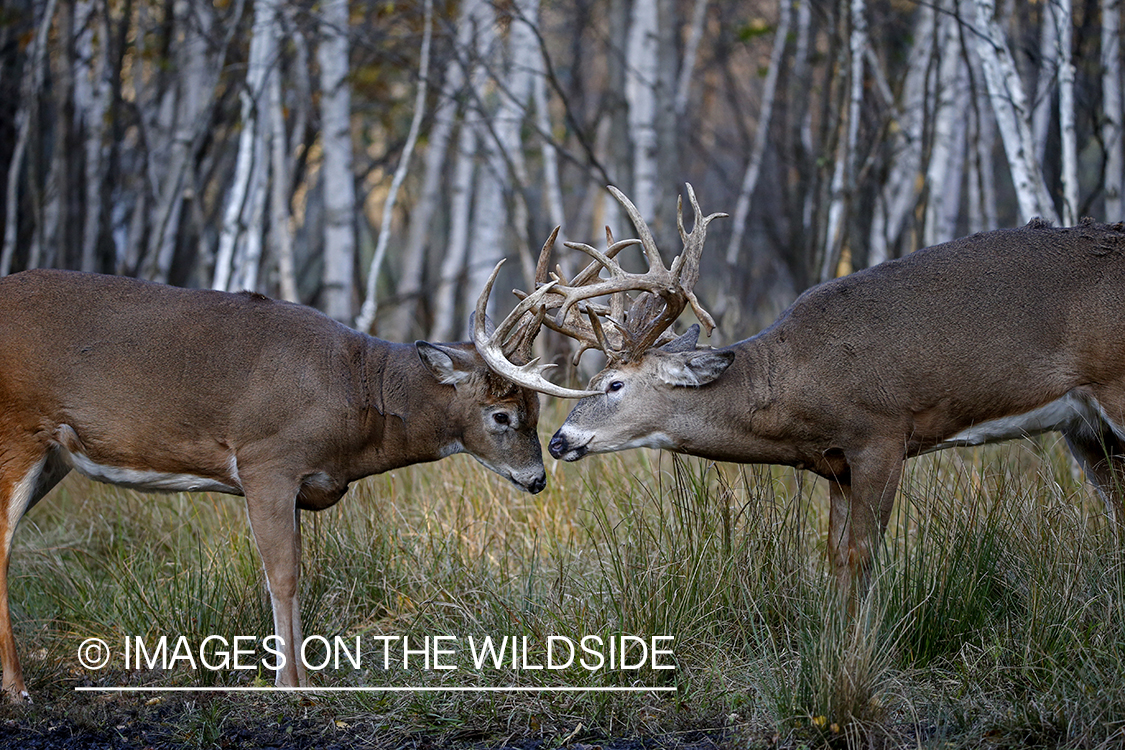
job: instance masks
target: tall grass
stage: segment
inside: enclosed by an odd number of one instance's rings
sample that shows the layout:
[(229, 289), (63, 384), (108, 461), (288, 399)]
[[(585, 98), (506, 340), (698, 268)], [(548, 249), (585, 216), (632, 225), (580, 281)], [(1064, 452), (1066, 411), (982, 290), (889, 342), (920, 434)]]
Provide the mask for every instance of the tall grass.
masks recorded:
[[(824, 483), (785, 468), (722, 466), (641, 451), (565, 465), (549, 462), (549, 490), (536, 496), (519, 493), (466, 458), (457, 458), (365, 480), (335, 509), (304, 516), (302, 604), (305, 634), (360, 638), (369, 649), (362, 669), (326, 669), (311, 676), (320, 685), (675, 687), (677, 692), (557, 694), (373, 693), (324, 700), (311, 708), (375, 728), (386, 739), (422, 733), (475, 743), (530, 736), (552, 742), (612, 735), (661, 735), (666, 742), (706, 730), (717, 743), (849, 746), (1112, 746), (1125, 739), (1125, 555), (1105, 518), (1100, 499), (1075, 475), (1063, 450), (1048, 442), (939, 455), (910, 463), (869, 597), (850, 618), (834, 602), (826, 561), (827, 503)], [(17, 536), (12, 591), (18, 638), (32, 692), (67, 711), (79, 711), (90, 696), (69, 691), (76, 684), (184, 685), (243, 684), (271, 678), (267, 672), (81, 670), (76, 645), (86, 637), (182, 635), (197, 643), (208, 635), (269, 634), (273, 625), (241, 499), (207, 495), (140, 495), (71, 478), (28, 515)], [(548, 637), (673, 636), (674, 670), (524, 670), (510, 666), (430, 670), (383, 664), (373, 636), (424, 637), (528, 637), (531, 663), (542, 663)], [(209, 725), (192, 736), (212, 737), (220, 728)]]

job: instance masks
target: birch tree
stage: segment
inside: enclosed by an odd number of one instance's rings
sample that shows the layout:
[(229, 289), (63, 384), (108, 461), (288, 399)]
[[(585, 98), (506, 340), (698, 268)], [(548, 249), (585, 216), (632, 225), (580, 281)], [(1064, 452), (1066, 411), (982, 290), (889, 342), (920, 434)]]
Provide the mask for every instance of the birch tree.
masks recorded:
[(1027, 100), (1004, 35), (995, 18), (995, 3), (991, 0), (975, 0), (975, 26), (974, 33), (987, 87), (1008, 161), (1019, 205), (1020, 221), (1024, 223), (1037, 216), (1056, 223), (1057, 216), (1045, 184), (1035, 152), (1028, 116)]
[(844, 241), (845, 227), (845, 214), (850, 191), (854, 188), (856, 151), (860, 116), (863, 99), (864, 54), (867, 42), (866, 0), (850, 0), (849, 15), (851, 30), (849, 37), (849, 59), (850, 63), (848, 107), (845, 123), (846, 135), (838, 149), (832, 179), (830, 200), (820, 279), (827, 280), (835, 276)]
[(923, 231), (923, 246), (931, 246), (952, 239), (960, 200), (961, 171), (965, 150), (967, 95), (965, 60), (961, 46), (961, 36), (956, 11), (957, 0), (948, 0), (941, 7), (941, 19), (938, 25), (938, 40), (935, 48), (940, 57), (935, 85), (935, 104), (932, 120), (933, 135), (930, 158), (926, 170), (926, 183), (928, 194)]
[(175, 16), (180, 25), (179, 43), (174, 54), (182, 74), (176, 80), (176, 127), (168, 151), (166, 171), (158, 184), (159, 191), (143, 276), (164, 283), (168, 281), (180, 232), (184, 195), (190, 183), (190, 171), (197, 156), (209, 117), (220, 70), (211, 50), (211, 36), (214, 26), (213, 10), (209, 5), (177, 0)]
[(1122, 122), (1123, 110), (1121, 89), (1120, 38), (1120, 0), (1100, 0), (1101, 23), (1102, 115), (1101, 136), (1105, 151), (1105, 161), (1103, 182), (1105, 195), (1105, 220), (1118, 221), (1125, 219), (1125, 197), (1122, 184), (1125, 179), (1125, 145), (1122, 138)]
[(353, 314), (354, 263), (356, 250), (355, 221), (356, 204), (354, 179), (352, 170), (351, 109), (351, 92), (347, 77), (349, 66), (349, 17), (347, 0), (324, 0), (321, 7), (320, 42), (317, 52), (320, 74), (323, 161), (321, 175), (324, 187), (324, 209), (325, 217), (322, 294), (323, 309), (329, 316), (341, 321), (351, 322)]
[[(16, 141), (8, 171), (5, 219), (5, 233), (3, 247), (0, 251), (0, 277), (11, 272), (18, 234), (20, 174), (36, 119), (36, 114), (46, 75), (48, 38), (56, 7), (56, 0), (47, 0), (37, 24), (21, 83), (19, 107), (15, 118), (17, 133)], [(36, 267), (29, 262), (28, 267)]]
[[(459, 54), (454, 54), (446, 67), (425, 152), (422, 185), (418, 200), (413, 209), (403, 254), (403, 267), (397, 291), (399, 303), (391, 322), (388, 334), (391, 340), (406, 340), (419, 311), (418, 300), (422, 293), (427, 243), (437, 241), (431, 234), (431, 224), (439, 203), (447, 159), (448, 147), (456, 126), (459, 107), (458, 97), (465, 84), (466, 74)], [(473, 39), (472, 3), (462, 3), (456, 27), (455, 50), (468, 50)]]
[(414, 111), (408, 136), (387, 197), (384, 203), (380, 228), (374, 256), (369, 271), (366, 287), (366, 296), (356, 323), (356, 328), (362, 331), (369, 332), (373, 326), (377, 312), (377, 289), (379, 273), (390, 238), (394, 206), (399, 189), (405, 177), (421, 125), (427, 89), (431, 32), (432, 0), (424, 0), (424, 27), (418, 88), (415, 100)]
[(657, 134), (655, 118), (657, 113), (656, 86), (659, 77), (657, 40), (658, 34), (658, 3), (653, 0), (635, 0), (632, 5), (631, 18), (626, 47), (626, 62), (625, 93), (628, 106), (628, 123), (633, 145), (633, 184), (631, 197), (641, 216), (649, 221), (654, 217), (658, 183)]
[(266, 164), (265, 140), (268, 129), (261, 115), (261, 105), (266, 102), (268, 76), (276, 60), (278, 22), (276, 0), (254, 0), (253, 19), (245, 86), (240, 93), (242, 126), (239, 138), (234, 177), (229, 191), (216, 255), (212, 288), (225, 291), (246, 283), (250, 274), (257, 274), (239, 266), (261, 255), (253, 249), (260, 248), (262, 226), (261, 207), (265, 192)]
[[(505, 236), (510, 216), (504, 193), (509, 189), (511, 176), (507, 167), (506, 157), (513, 147), (510, 135), (514, 122), (519, 120), (520, 106), (504, 90), (507, 67), (502, 55), (501, 44), (494, 17), (483, 16), (477, 27), (477, 49), (483, 74), (476, 78), (471, 93), (476, 107), (474, 125), (478, 129), (477, 142), (481, 162), (476, 174), (474, 201), (464, 284), (469, 289), (478, 290), (482, 288), (496, 263), (506, 254)], [(490, 298), (488, 313), (492, 314), (496, 300)], [(509, 26), (509, 34), (513, 36), (519, 24)]]
[(1075, 125), (1075, 71), (1072, 59), (1072, 9), (1071, 0), (1053, 0), (1051, 4), (1059, 30), (1058, 36), (1060, 137), (1062, 146), (1062, 171), (1063, 201), (1062, 222), (1068, 226), (1076, 225), (1078, 218), (1078, 164)]
[(731, 237), (726, 251), (725, 260), (729, 270), (737, 266), (753, 196), (761, 171), (762, 161), (768, 141), (768, 137), (783, 55), (788, 39), (791, 14), (791, 0), (780, 0), (778, 23), (769, 60), (769, 65), (761, 96), (761, 106), (755, 131), (753, 147), (743, 178), (733, 214)]
[(880, 189), (875, 204), (869, 238), (868, 265), (875, 265), (890, 258), (890, 250), (898, 241), (907, 217), (918, 200), (917, 177), (921, 168), (923, 153), (923, 139), (926, 120), (927, 77), (933, 48), (936, 23), (935, 10), (933, 4), (925, 3), (919, 5), (916, 11), (912, 46), (908, 60), (907, 71), (902, 88), (901, 103), (893, 115), (896, 124), (892, 129), (892, 159), (887, 179)]
[(76, 20), (75, 121), (76, 130), (83, 135), (84, 153), (85, 209), (81, 245), (81, 270), (89, 272), (98, 270), (97, 248), (102, 232), (101, 218), (103, 213), (107, 159), (105, 145), (106, 116), (110, 101), (111, 87), (108, 58), (109, 28), (108, 15), (99, 8), (93, 0), (77, 0), (74, 11)]
[[(459, 279), (465, 263), (470, 233), (475, 166), (474, 162), (478, 144), (478, 130), (475, 124), (463, 120), (458, 137), (458, 145), (450, 198), (450, 227), (435, 297), (434, 319), (429, 338), (440, 341), (449, 340), (453, 335)], [(463, 6), (463, 21), (469, 28), (470, 46), (456, 50), (457, 54), (465, 56), (464, 66), (467, 72), (468, 85), (479, 92), (484, 85), (485, 73), (478, 59), (479, 46), (483, 41), (482, 36), (488, 35), (491, 23), (488, 4), (483, 0), (466, 0)]]

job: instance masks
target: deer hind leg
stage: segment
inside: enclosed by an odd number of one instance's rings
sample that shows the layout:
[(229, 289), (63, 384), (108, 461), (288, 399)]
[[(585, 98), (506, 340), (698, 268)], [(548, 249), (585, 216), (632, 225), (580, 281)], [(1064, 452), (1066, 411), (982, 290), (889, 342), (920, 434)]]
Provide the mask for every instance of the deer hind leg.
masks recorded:
[(876, 451), (868, 450), (849, 459), (847, 477), (830, 480), (829, 552), (833, 563), (839, 593), (847, 600), (849, 609), (854, 608), (857, 599), (865, 595), (869, 585), (873, 560), (889, 521), (902, 472), (903, 460), (901, 451)]
[[(1119, 426), (1125, 422), (1111, 422), (1109, 418), (1099, 415), (1093, 418), (1074, 423), (1063, 430), (1063, 434), (1072, 453), (1078, 461), (1087, 477), (1102, 497), (1112, 524), (1118, 533), (1125, 531), (1125, 436)], [(1120, 413), (1114, 419), (1119, 420), (1125, 415)]]
[(17, 701), (30, 700), (24, 681), (16, 647), (9, 602), (8, 578), (11, 553), (15, 531), (24, 514), (64, 477), (70, 469), (57, 456), (54, 451), (41, 452), (37, 449), (21, 451), (11, 447), (16, 440), (8, 439), (2, 443), (9, 447), (0, 466), (0, 667), (2, 671), (2, 689), (9, 698)]
[(297, 488), (272, 489), (268, 488), (253, 490), (250, 484), (244, 481), (249, 519), (253, 536), (262, 561), (271, 601), (275, 633), (284, 642), (280, 645), (284, 660), (276, 674), (275, 684), (280, 687), (297, 687), (306, 685), (306, 674), (303, 664), (298, 657), (303, 638), (300, 617), (298, 594), (301, 543), (299, 510), (296, 506)]

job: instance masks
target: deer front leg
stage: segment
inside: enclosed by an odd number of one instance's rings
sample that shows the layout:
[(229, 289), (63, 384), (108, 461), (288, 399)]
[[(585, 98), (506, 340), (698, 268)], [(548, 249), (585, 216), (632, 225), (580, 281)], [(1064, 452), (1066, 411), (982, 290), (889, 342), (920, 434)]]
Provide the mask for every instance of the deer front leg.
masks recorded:
[(26, 688), (18, 655), (10, 613), (8, 582), (11, 549), (16, 528), (23, 515), (65, 476), (70, 469), (51, 452), (41, 455), (30, 452), (21, 455), (16, 448), (8, 453), (13, 459), (0, 466), (0, 667), (2, 671), (2, 690), (8, 698), (15, 701), (31, 701)]
[(853, 608), (857, 600), (865, 594), (869, 585), (872, 561), (887, 526), (902, 473), (903, 459), (901, 451), (866, 451), (849, 458), (849, 469), (845, 479), (830, 479), (829, 553), (832, 561), (840, 595), (848, 602), (849, 609)]
[(275, 634), (282, 640), (281, 646), (284, 662), (277, 671), (275, 684), (280, 687), (306, 686), (305, 668), (298, 657), (302, 641), (298, 587), (301, 547), (299, 510), (296, 506), (297, 488), (246, 490), (247, 508), (254, 540), (262, 560), (272, 607)]

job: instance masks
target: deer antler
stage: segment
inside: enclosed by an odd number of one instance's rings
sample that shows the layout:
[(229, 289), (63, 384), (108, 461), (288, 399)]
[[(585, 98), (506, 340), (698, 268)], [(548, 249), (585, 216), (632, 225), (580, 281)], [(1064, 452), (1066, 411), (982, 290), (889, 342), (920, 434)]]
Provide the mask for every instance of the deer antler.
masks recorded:
[[(580, 347), (574, 361), (588, 348), (598, 348), (614, 361), (626, 361), (671, 337), (667, 330), (689, 304), (709, 335), (716, 324), (696, 298), (693, 288), (699, 277), (699, 264), (709, 222), (727, 215), (720, 212), (703, 217), (692, 186), (688, 183), (687, 192), (694, 214), (694, 225), (690, 234), (683, 228), (682, 199), (678, 201), (677, 222), (684, 249), (668, 269), (664, 265), (652, 234), (637, 208), (622, 192), (611, 185), (608, 189), (621, 204), (637, 230), (640, 238), (614, 242), (607, 229), (607, 251), (603, 253), (588, 245), (573, 242), (566, 245), (589, 255), (593, 260), (570, 284), (564, 284), (559, 274), (553, 274), (547, 310), (558, 306), (558, 311), (544, 320), (546, 326), (578, 340)], [(625, 272), (613, 258), (622, 248), (640, 243), (650, 267), (644, 275)], [(610, 294), (610, 307), (596, 306), (586, 300)], [(629, 291), (642, 292), (626, 310), (624, 293)], [(609, 335), (601, 325), (598, 317), (604, 318), (616, 329)], [(588, 325), (573, 313), (576, 309), (590, 319)], [(609, 279), (598, 278), (598, 272), (604, 268), (609, 274)], [(546, 266), (541, 256), (540, 268)]]
[[(516, 290), (520, 303), (491, 335), (486, 330), (484, 310), (499, 269), (498, 264), (478, 300), (473, 338), (483, 358), (496, 372), (524, 387), (566, 398), (581, 398), (598, 392), (569, 390), (545, 380), (542, 373), (552, 365), (539, 365), (537, 359), (522, 365), (513, 364), (510, 357), (517, 348), (527, 349), (522, 358), (530, 360), (530, 343), (543, 325), (576, 340), (580, 346), (573, 360), (575, 364), (587, 349), (601, 350), (611, 361), (622, 362), (639, 356), (653, 346), (674, 338), (667, 330), (689, 304), (709, 334), (716, 324), (694, 295), (693, 288), (699, 276), (699, 264), (708, 225), (713, 219), (728, 216), (722, 212), (703, 216), (690, 183), (686, 187), (695, 218), (691, 234), (683, 226), (682, 199), (678, 202), (677, 223), (684, 249), (669, 268), (664, 265), (652, 234), (636, 206), (614, 186), (607, 188), (622, 205), (637, 230), (639, 238), (615, 241), (607, 227), (607, 248), (604, 252), (583, 243), (567, 242), (566, 246), (583, 252), (593, 260), (568, 283), (564, 283), (561, 269), (548, 271), (550, 254), (559, 230), (554, 231), (543, 246), (536, 268), (536, 290), (529, 294)], [(626, 272), (614, 258), (623, 248), (640, 244), (650, 267), (643, 275)], [(506, 342), (510, 332), (519, 325), (518, 347)], [(603, 296), (610, 297), (608, 306), (590, 301)], [(626, 292), (641, 292), (635, 300), (629, 301)], [(605, 270), (609, 278), (598, 275)]]
[[(531, 360), (531, 345), (545, 319), (544, 298), (551, 293), (556, 282), (546, 282), (530, 295), (525, 295), (508, 316), (491, 333), (487, 329), (486, 310), (487, 302), (503, 262), (502, 259), (495, 267), (478, 299), (473, 324), (473, 338), (477, 351), (493, 371), (518, 385), (561, 398), (583, 398), (599, 392), (568, 389), (550, 382), (544, 376), (545, 371), (556, 365), (539, 363), (538, 357)], [(559, 230), (557, 226), (541, 250), (540, 267), (549, 255)], [(511, 358), (517, 353), (520, 359), (530, 359), (524, 364), (515, 364)], [(518, 329), (514, 337), (508, 338), (514, 329)]]

